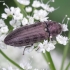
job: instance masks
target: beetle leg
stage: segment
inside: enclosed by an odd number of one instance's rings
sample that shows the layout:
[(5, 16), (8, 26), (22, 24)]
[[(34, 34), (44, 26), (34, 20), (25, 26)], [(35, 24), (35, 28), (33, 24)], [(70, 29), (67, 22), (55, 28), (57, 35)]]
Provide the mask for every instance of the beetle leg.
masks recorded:
[(24, 48), (23, 52), (23, 56), (26, 49), (27, 48), (32, 46), (33, 44), (32, 45), (28, 45)]
[(35, 50), (38, 51), (40, 47), (39, 47)]

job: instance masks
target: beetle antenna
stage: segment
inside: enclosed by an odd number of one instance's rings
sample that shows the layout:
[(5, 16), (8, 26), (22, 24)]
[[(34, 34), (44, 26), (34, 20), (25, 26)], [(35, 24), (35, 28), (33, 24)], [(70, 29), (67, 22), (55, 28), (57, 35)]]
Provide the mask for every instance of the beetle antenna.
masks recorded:
[(3, 5), (5, 5), (9, 10), (9, 7), (4, 1)]
[(67, 18), (67, 26), (68, 24), (68, 23), (70, 19), (70, 18)]
[(63, 24), (64, 22), (67, 17), (67, 16), (66, 14), (62, 21)]

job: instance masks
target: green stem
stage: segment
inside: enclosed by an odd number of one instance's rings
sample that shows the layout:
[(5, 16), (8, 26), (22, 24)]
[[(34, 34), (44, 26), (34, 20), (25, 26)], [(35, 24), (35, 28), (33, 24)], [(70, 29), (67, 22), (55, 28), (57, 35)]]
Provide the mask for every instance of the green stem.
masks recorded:
[[(69, 41), (68, 43), (65, 47), (63, 52), (63, 56), (61, 65), (60, 70), (63, 70), (64, 64), (66, 57), (68, 51), (69, 45)], [(70, 32), (68, 37), (69, 39), (70, 37)]]
[(47, 52), (43, 53), (43, 55), (50, 68), (50, 70), (56, 70), (53, 62), (51, 57), (50, 53), (46, 51)]
[(20, 4), (15, 0), (14, 1), (19, 8), (20, 8), (22, 13), (23, 13), (24, 17), (28, 16), (27, 15), (27, 14), (24, 9), (25, 6)]
[(65, 70), (68, 70), (70, 66), (70, 61), (66, 68)]
[(0, 51), (0, 52), (2, 55), (3, 56), (14, 65), (20, 69), (21, 70), (25, 70), (21, 67), (15, 62), (11, 59), (1, 50)]

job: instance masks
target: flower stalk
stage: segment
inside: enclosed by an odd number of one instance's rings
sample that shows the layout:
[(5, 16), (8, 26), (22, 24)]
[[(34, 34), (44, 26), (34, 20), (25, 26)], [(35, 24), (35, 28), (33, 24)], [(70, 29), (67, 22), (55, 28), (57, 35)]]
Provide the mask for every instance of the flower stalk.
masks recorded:
[(70, 66), (70, 62), (69, 62), (65, 70), (68, 70)]
[(53, 62), (51, 57), (50, 52), (45, 51), (47, 52), (43, 53), (42, 53), (45, 59), (49, 66), (50, 70), (56, 70)]
[[(67, 45), (66, 45), (64, 49), (62, 61), (60, 70), (63, 70), (64, 64), (67, 54), (69, 46), (69, 44), (70, 40)], [(68, 37), (69, 39), (70, 37), (70, 32)]]

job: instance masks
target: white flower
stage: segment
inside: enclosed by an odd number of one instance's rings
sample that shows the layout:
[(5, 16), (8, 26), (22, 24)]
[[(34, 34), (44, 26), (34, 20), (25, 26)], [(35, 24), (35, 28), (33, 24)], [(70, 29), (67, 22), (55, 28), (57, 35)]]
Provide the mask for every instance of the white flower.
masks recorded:
[(42, 3), (41, 6), (42, 8), (48, 11), (49, 7), (49, 5), (47, 4)]
[(42, 3), (41, 6), (42, 8), (49, 12), (53, 12), (55, 10), (54, 7), (49, 7), (49, 5), (47, 4)]
[(28, 24), (28, 20), (25, 18), (23, 18), (22, 21), (22, 25), (24, 25)]
[(10, 66), (9, 68), (8, 66), (8, 70), (12, 70), (14, 69)]
[(46, 40), (44, 40), (43, 44), (45, 49), (47, 49), (45, 50), (49, 52), (55, 48), (54, 44), (55, 45), (53, 42), (54, 41), (49, 41), (49, 42)]
[(0, 36), (0, 41), (4, 41), (4, 40), (6, 36), (7, 35), (3, 34), (1, 35)]
[(1, 33), (7, 33), (9, 30), (7, 26), (3, 26), (5, 27), (1, 27), (0, 30)]
[(16, 12), (15, 8), (14, 7), (10, 7), (10, 10), (12, 14)]
[(17, 0), (20, 4), (27, 5), (31, 4), (30, 3), (30, 0)]
[(26, 16), (28, 17), (28, 20), (29, 24), (34, 24), (34, 18), (30, 16)]
[(16, 22), (16, 21), (12, 19), (12, 20), (9, 22), (11, 26), (14, 26)]
[(54, 7), (50, 7), (48, 11), (51, 12), (53, 12), (55, 10)]
[(25, 8), (26, 12), (31, 12), (32, 11), (32, 7), (27, 7)]
[(32, 17), (29, 18), (29, 23), (32, 24), (34, 24), (34, 18)]
[(6, 47), (6, 46), (4, 42), (5, 36), (6, 38), (6, 34), (8, 31), (8, 27), (7, 27), (2, 19), (0, 19), (0, 49), (5, 49)]
[(5, 8), (4, 10), (7, 15), (12, 15), (13, 14), (9, 8)]
[(34, 0), (32, 6), (36, 8), (40, 7), (41, 3), (40, 5), (40, 1)]
[(20, 64), (20, 65), (24, 70), (25, 66), (21, 63)]
[(7, 19), (7, 14), (3, 13), (2, 13), (1, 17), (5, 19)]
[(20, 65), (23, 69), (27, 70), (32, 69), (32, 65), (31, 67), (30, 63), (24, 61), (23, 63), (20, 63)]
[(44, 47), (42, 43), (39, 43), (38, 48), (39, 46), (39, 50), (37, 51), (45, 53), (45, 51)]
[(50, 17), (44, 17), (46, 18), (41, 18), (40, 20), (41, 22), (48, 21), (48, 18)]
[(56, 41), (57, 39), (58, 43), (65, 45), (68, 43), (68, 38), (64, 36), (60, 35), (56, 36)]
[(19, 7), (16, 8), (12, 7), (10, 8), (11, 10), (14, 14), (14, 15), (20, 13), (21, 11)]
[[(49, 42), (48, 45), (46, 46), (47, 48), (46, 49), (49, 52), (54, 49), (55, 47), (53, 43)], [(47, 46), (48, 46), (48, 47)]]
[(32, 69), (32, 67), (28, 62), (27, 65), (27, 69)]
[(34, 13), (33, 17), (37, 20), (43, 21), (41, 20), (47, 20), (49, 18), (46, 17), (48, 14), (49, 13), (42, 9), (38, 10), (35, 10)]
[(10, 15), (13, 15), (13, 13), (10, 8), (6, 8), (4, 9), (5, 13), (3, 13), (1, 17), (5, 19), (8, 19), (6, 18)]
[(7, 68), (2, 68), (2, 70), (18, 70), (20, 69), (15, 69), (10, 66), (6, 69)]
[(1, 18), (0, 21), (0, 27), (6, 26), (5, 25), (5, 24), (3, 20)]
[(21, 11), (19, 7), (16, 8), (12, 7), (10, 9), (13, 15), (12, 15), (15, 21), (16, 20), (21, 20), (23, 17), (23, 13), (22, 15)]
[(55, 47), (52, 41), (49, 42), (46, 40), (45, 39), (43, 43), (39, 43), (38, 48), (39, 46), (39, 52), (41, 52), (45, 53), (45, 50), (49, 52), (55, 48)]
[(4, 42), (0, 41), (0, 49), (6, 49), (7, 47), (7, 46)]
[(62, 31), (68, 31), (67, 24), (61, 24), (62, 27)]
[(7, 19), (8, 16), (11, 15), (15, 18), (14, 19), (20, 20), (20, 18), (21, 20), (23, 16), (20, 12), (20, 8), (16, 7), (18, 8), (11, 7), (10, 8), (6, 8), (4, 9), (5, 13), (3, 13), (1, 17), (5, 19)]
[(15, 20), (13, 19), (9, 22), (10, 24), (10, 25), (14, 27), (15, 30), (17, 28), (20, 27), (21, 23), (19, 20)]
[(14, 19), (17, 20), (21, 20), (23, 18), (23, 14), (19, 13), (15, 13), (13, 16)]

